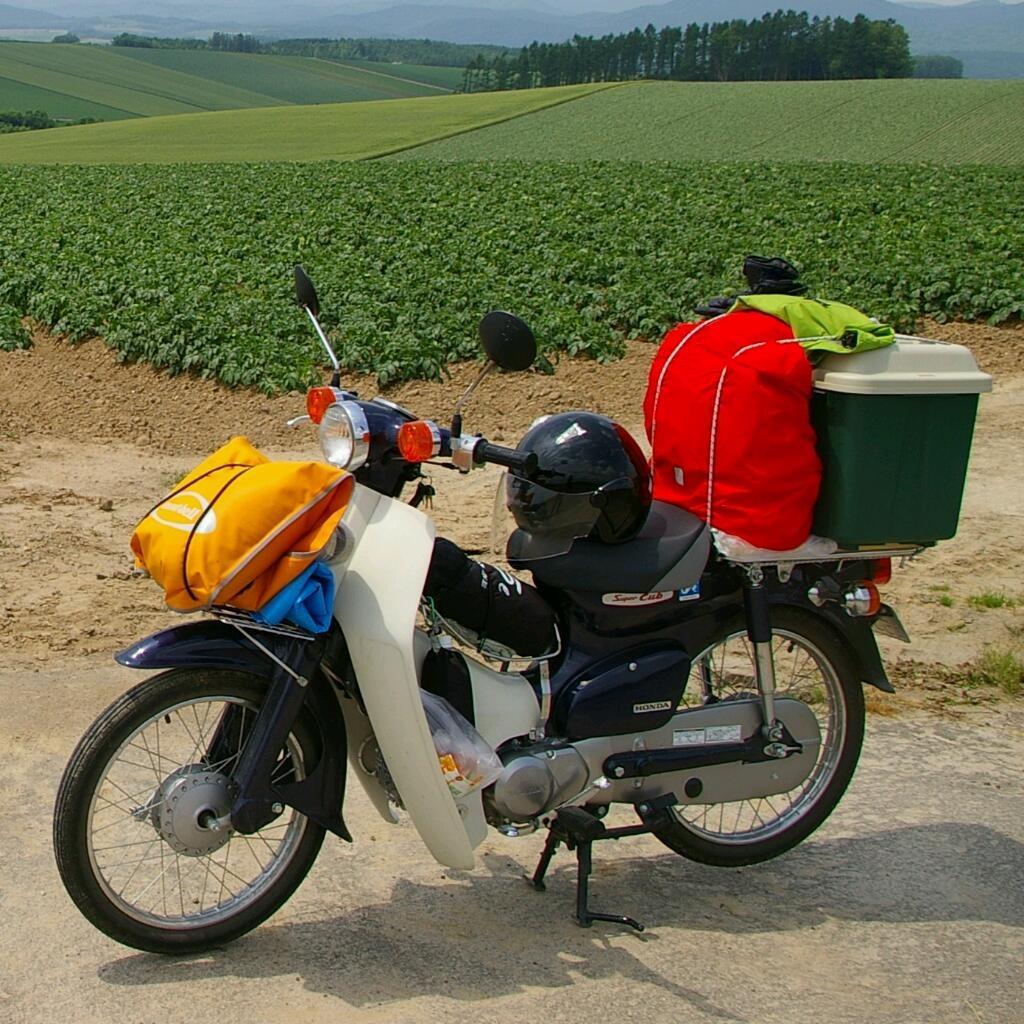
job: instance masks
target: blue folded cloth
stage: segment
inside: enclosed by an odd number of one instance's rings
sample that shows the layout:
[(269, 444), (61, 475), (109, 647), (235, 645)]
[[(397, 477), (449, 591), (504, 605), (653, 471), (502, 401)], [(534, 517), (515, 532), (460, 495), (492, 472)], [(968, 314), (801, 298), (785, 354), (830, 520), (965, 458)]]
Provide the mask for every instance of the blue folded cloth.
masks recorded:
[(270, 599), (254, 616), (257, 620), (271, 624), (278, 624), (285, 620), (311, 632), (320, 633), (327, 631), (331, 624), (335, 592), (335, 579), (330, 569), (324, 563), (317, 561)]

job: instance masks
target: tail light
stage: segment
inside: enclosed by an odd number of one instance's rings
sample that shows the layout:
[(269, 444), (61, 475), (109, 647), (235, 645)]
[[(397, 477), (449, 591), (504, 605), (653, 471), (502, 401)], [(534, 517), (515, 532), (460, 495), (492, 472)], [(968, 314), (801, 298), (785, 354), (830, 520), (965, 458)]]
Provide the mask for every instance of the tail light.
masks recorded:
[(878, 585), (884, 585), (890, 582), (892, 575), (892, 558), (882, 558), (874, 561), (872, 569), (872, 582)]
[(869, 617), (877, 614), (881, 606), (881, 601), (878, 589), (874, 582), (865, 580), (858, 582), (845, 590), (841, 602), (847, 613), (854, 617)]
[(330, 406), (343, 400), (343, 393), (338, 389), (327, 386), (319, 386), (310, 389), (307, 393), (306, 400), (306, 410), (312, 422), (320, 425), (326, 411)]
[(400, 454), (407, 462), (417, 463), (429, 460), (439, 453), (441, 446), (441, 434), (436, 424), (427, 420), (416, 420), (402, 424), (399, 430), (397, 442)]

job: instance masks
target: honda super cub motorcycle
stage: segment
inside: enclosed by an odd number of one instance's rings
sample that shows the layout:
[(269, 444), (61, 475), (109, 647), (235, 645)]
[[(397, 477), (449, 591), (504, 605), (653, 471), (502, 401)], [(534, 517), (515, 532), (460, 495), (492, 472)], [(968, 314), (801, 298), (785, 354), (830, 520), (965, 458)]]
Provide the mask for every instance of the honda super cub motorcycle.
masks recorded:
[[(844, 552), (816, 561), (741, 562), (720, 557), (703, 522), (679, 508), (650, 500), (642, 454), (627, 433), (601, 416), (575, 412), (540, 421), (513, 450), (463, 432), (461, 399), (449, 431), (380, 398), (368, 402), (341, 388), (336, 361), (318, 322), (318, 301), (309, 279), (297, 268), (298, 296), (335, 364), (331, 388), (314, 389), (308, 405), (327, 461), (354, 474), (356, 485), (326, 563), (337, 583), (331, 627), (321, 634), (263, 622), (228, 608), (147, 637), (116, 656), (123, 666), (159, 670), (113, 703), (84, 735), (66, 768), (55, 807), (54, 842), (61, 878), (81, 912), (108, 936), (139, 949), (170, 953), (202, 950), (240, 936), (276, 912), (309, 871), (327, 831), (350, 841), (342, 813), (348, 774), (356, 777), (385, 821), (404, 809), (437, 862), (467, 870), (490, 826), (511, 837), (547, 829), (547, 841), (532, 882), (538, 890), (560, 844), (576, 852), (579, 867), (576, 919), (583, 926), (598, 918), (641, 928), (632, 918), (591, 912), (587, 888), (593, 842), (650, 832), (681, 856), (723, 867), (750, 864), (779, 855), (814, 832), (836, 805), (856, 768), (864, 727), (863, 682), (890, 691), (871, 628), (906, 637), (893, 612), (880, 603), (876, 584), (888, 578), (892, 550)], [(536, 597), (551, 616), (545, 650), (525, 650), (494, 638), (509, 623), (465, 629), (424, 592), (436, 548), (433, 524), (417, 506), (426, 491), (420, 465), (440, 458), (465, 472), (491, 463), (507, 469), (507, 499), (518, 524), (507, 549), (512, 566), (532, 573)], [(509, 314), (491, 313), (480, 324), (489, 369), (526, 370), (536, 353), (530, 328)], [(612, 828), (602, 820), (613, 803), (635, 808), (637, 824)], [(405, 486), (419, 482), (412, 504), (400, 499)], [(459, 761), (468, 740), (480, 758)], [(452, 638), (473, 648), (467, 658), (452, 647)], [(448, 725), (437, 726), (437, 697)]]

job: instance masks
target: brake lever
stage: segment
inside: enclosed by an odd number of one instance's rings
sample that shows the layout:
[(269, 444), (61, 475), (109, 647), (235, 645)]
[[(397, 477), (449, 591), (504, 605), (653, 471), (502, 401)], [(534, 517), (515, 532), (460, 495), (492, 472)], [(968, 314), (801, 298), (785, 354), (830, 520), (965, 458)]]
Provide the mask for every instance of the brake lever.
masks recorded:
[(286, 427), (289, 429), (293, 429), (305, 422), (312, 422), (310, 415), (304, 414), (297, 417), (295, 417), (286, 421)]

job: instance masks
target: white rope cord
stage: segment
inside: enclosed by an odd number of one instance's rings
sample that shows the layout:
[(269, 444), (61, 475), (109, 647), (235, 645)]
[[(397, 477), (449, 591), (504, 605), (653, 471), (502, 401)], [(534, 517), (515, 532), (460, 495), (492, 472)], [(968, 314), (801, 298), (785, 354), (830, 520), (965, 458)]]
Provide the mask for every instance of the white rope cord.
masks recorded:
[(745, 352), (764, 346), (769, 342), (758, 342), (747, 345), (736, 351), (723, 369), (719, 380), (713, 412), (711, 430), (709, 450), (708, 469), (707, 502), (705, 520), (708, 526), (712, 526), (712, 513), (713, 491), (718, 419), (720, 403), (728, 370), (732, 362)]
[(653, 469), (653, 451), (658, 419), (657, 413), (664, 379), (669, 368), (676, 356), (687, 342), (706, 326), (717, 321), (727, 314), (721, 315), (700, 323), (683, 338), (679, 342), (663, 366), (657, 382), (651, 416), (652, 471)]

